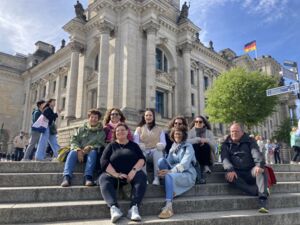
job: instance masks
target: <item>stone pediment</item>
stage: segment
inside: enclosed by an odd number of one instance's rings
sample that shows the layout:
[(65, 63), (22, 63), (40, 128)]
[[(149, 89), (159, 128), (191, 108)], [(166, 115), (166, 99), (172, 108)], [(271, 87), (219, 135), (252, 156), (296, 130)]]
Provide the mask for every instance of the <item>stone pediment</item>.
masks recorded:
[(163, 72), (157, 72), (156, 75), (156, 82), (173, 87), (177, 84), (176, 83), (172, 74)]

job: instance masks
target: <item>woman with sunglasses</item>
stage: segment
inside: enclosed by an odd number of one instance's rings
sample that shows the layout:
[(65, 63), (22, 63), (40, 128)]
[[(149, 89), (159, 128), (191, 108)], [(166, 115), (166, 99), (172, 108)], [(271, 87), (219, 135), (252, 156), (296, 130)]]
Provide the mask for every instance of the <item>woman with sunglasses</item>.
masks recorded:
[[(202, 172), (211, 173), (210, 166), (212, 166), (213, 162), (213, 158), (214, 150), (216, 145), (215, 138), (211, 130), (211, 127), (209, 123), (205, 117), (200, 115), (195, 118), (191, 124), (190, 129), (188, 133), (188, 139), (187, 141), (193, 145), (195, 152), (195, 154), (196, 158), (200, 165), (201, 169)], [(206, 182), (204, 178), (203, 174), (201, 175), (203, 179), (201, 179), (200, 183), (204, 183)]]
[(182, 116), (175, 116), (170, 122), (168, 126), (168, 130), (165, 133), (166, 143), (165, 152), (167, 156), (169, 153), (169, 151), (173, 143), (173, 142), (170, 138), (170, 133), (172, 129), (172, 128), (176, 128), (180, 126), (183, 126), (188, 127), (188, 125), (186, 119)]
[[(118, 124), (121, 123), (125, 123), (126, 118), (125, 117), (121, 110), (117, 108), (112, 108), (108, 110), (107, 109), (103, 122), (104, 126), (104, 130), (106, 134), (106, 143), (110, 143), (112, 141), (113, 137), (113, 131)], [(128, 131), (128, 136), (127, 138), (132, 141), (133, 139), (130, 129)]]
[[(166, 145), (165, 134), (161, 128), (156, 125), (155, 120), (155, 112), (151, 109), (146, 109), (138, 126), (134, 134), (134, 140), (140, 147), (142, 149), (147, 161), (153, 162), (154, 176), (152, 185), (160, 185), (158, 174), (158, 160), (163, 157), (163, 151)], [(146, 166), (144, 170), (146, 174)]]

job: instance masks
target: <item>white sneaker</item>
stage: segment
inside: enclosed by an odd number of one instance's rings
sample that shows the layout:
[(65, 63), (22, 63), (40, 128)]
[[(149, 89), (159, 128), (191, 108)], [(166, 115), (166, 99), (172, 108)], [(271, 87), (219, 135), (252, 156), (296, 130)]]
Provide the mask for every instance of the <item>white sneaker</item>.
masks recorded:
[(110, 209), (111, 218), (111, 222), (114, 223), (118, 221), (116, 220), (119, 220), (123, 215), (123, 214), (119, 208), (115, 206), (112, 206)]
[(158, 177), (155, 177), (152, 183), (154, 185), (160, 185), (160, 182)]
[(204, 167), (204, 172), (210, 174), (211, 172), (210, 168), (206, 165)]
[(141, 221), (141, 217), (139, 213), (137, 205), (133, 205), (128, 211), (127, 217), (133, 221)]

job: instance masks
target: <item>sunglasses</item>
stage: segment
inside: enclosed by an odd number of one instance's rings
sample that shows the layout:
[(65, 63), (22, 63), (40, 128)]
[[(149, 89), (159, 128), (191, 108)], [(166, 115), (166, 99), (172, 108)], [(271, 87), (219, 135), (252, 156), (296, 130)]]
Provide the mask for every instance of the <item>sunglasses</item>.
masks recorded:
[(114, 116), (119, 116), (119, 113), (112, 113), (109, 115)]
[(200, 121), (196, 120), (195, 123), (199, 123), (202, 124), (203, 122), (204, 121)]

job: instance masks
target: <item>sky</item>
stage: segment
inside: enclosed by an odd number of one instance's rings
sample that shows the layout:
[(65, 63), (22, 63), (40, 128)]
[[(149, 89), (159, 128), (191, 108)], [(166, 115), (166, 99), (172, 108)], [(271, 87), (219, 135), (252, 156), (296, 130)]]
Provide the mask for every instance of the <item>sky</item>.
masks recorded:
[[(300, 0), (190, 0), (189, 18), (201, 29), (200, 34), (200, 39), (206, 46), (211, 39), (213, 41), (215, 50), (219, 51), (226, 48), (230, 48), (239, 55), (244, 54), (243, 48), (246, 43), (256, 40), (258, 57), (265, 55), (270, 55), (280, 63), (286, 60), (296, 61), (300, 65)], [(34, 52), (35, 48), (34, 43), (40, 40), (53, 44), (58, 49), (63, 38), (68, 42), (68, 34), (63, 31), (62, 26), (64, 25), (75, 16), (74, 7), (76, 0), (1, 0), (0, 9), (0, 52), (11, 54), (19, 53), (26, 54)], [(81, 2), (86, 9), (88, 0), (81, 0)], [(249, 55), (255, 58), (255, 52), (250, 52)]]

